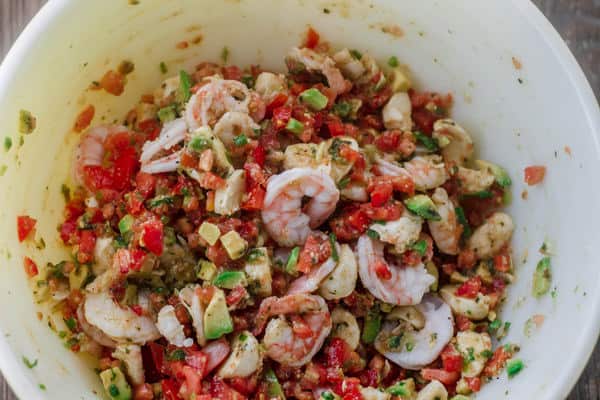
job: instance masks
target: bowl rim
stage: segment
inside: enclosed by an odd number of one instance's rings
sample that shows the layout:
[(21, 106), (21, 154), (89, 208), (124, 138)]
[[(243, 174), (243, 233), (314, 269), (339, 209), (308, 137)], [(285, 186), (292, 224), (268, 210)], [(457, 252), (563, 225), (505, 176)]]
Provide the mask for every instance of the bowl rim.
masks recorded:
[[(552, 52), (576, 93), (581, 107), (585, 114), (592, 138), (595, 144), (596, 152), (600, 155), (600, 107), (588, 80), (569, 48), (550, 22), (530, 0), (510, 0), (512, 4), (526, 21), (530, 25), (536, 29)], [(47, 27), (73, 0), (52, 0), (43, 5), (21, 33), (6, 55), (0, 66), (0, 97), (5, 97), (8, 84), (17, 73), (20, 61), (29, 52), (39, 36), (43, 34)], [(578, 341), (564, 369), (566, 373), (554, 378), (548, 392), (557, 394), (556, 398), (566, 398), (574, 386), (586, 366), (600, 336), (600, 291), (596, 291), (592, 307), (594, 319), (583, 328)], [(12, 350), (0, 326), (0, 370), (17, 397), (22, 399), (45, 400), (45, 396), (36, 386), (32, 385), (21, 362)], [(600, 288), (600, 281), (595, 286)]]

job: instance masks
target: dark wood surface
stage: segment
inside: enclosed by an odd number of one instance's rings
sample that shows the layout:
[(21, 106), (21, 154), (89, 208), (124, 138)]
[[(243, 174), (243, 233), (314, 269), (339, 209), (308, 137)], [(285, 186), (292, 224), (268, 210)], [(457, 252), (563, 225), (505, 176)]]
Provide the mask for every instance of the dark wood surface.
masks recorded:
[[(588, 78), (597, 96), (600, 97), (600, 0), (532, 0), (551, 21), (563, 37), (577, 58)], [(0, 60), (2, 59), (20, 32), (46, 0), (0, 0)], [(600, 400), (600, 346), (597, 346), (594, 354), (568, 400)], [(11, 390), (0, 375), (0, 400), (17, 400)]]

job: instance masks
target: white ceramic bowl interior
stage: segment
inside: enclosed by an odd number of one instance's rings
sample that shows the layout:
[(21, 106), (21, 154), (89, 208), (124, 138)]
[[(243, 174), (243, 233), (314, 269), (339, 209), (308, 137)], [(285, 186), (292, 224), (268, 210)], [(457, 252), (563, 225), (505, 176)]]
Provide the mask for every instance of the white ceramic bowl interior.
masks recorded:
[[(218, 61), (222, 46), (229, 46), (231, 63), (241, 65), (258, 64), (281, 71), (287, 48), (299, 43), (309, 23), (336, 47), (346, 46), (370, 53), (383, 62), (393, 54), (410, 67), (419, 88), (454, 93), (456, 104), (452, 115), (474, 135), (479, 156), (507, 167), (513, 179), (513, 202), (509, 209), (517, 225), (513, 242), (518, 280), (510, 289), (501, 317), (513, 323), (506, 341), (520, 344), (526, 369), (513, 380), (503, 376), (484, 387), (477, 399), (564, 399), (581, 372), (599, 335), (600, 273), (597, 261), (600, 194), (595, 178), (600, 170), (598, 136), (600, 123), (597, 103), (580, 69), (555, 31), (530, 2), (523, 0), (462, 0), (458, 1), (390, 0), (276, 0), (141, 0), (138, 5), (129, 5), (127, 0), (96, 1), (52, 0), (44, 7), (11, 50), (0, 70), (0, 131), (16, 143), (10, 151), (0, 153), (0, 165), (8, 167), (0, 180), (0, 367), (21, 399), (92, 399), (102, 392), (90, 363), (66, 350), (60, 338), (47, 327), (47, 316), (39, 320), (23, 267), (23, 256), (30, 255), (40, 264), (59, 261), (66, 253), (60, 245), (56, 229), (62, 214), (61, 184), (69, 180), (69, 160), (78, 136), (70, 131), (76, 115), (87, 103), (96, 105), (95, 124), (121, 119), (141, 94), (149, 92), (163, 80), (158, 64), (164, 60), (171, 74), (205, 60)], [(537, 300), (530, 296), (532, 273), (541, 256), (537, 250), (545, 239), (552, 244), (553, 289), (556, 295)], [(135, 70), (129, 77), (125, 92), (120, 98), (85, 89), (125, 58), (135, 63)], [(16, 236), (16, 215), (28, 214), (38, 220), (37, 238), (44, 237), (47, 247), (40, 251), (32, 243), (18, 244)], [(38, 128), (19, 147), (18, 110), (30, 110), (37, 118)], [(541, 186), (528, 188), (523, 183), (523, 167), (537, 163), (548, 167), (547, 178)], [(543, 325), (529, 337), (524, 336), (524, 322), (536, 313), (546, 316)], [(176, 49), (177, 42), (202, 36), (202, 41), (184, 50)], [(21, 357), (40, 360), (34, 369), (26, 369)], [(392, 26), (400, 27), (403, 34), (397, 36), (381, 31)], [(513, 56), (523, 64), (519, 71), (512, 63)], [(528, 190), (527, 201), (520, 198), (523, 191)]]

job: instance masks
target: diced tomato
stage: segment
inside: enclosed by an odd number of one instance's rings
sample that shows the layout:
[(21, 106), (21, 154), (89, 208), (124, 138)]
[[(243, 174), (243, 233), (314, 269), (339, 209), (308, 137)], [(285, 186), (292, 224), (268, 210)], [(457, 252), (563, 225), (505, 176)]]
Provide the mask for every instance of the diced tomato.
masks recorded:
[(85, 254), (93, 254), (95, 247), (96, 241), (96, 237), (94, 231), (90, 230), (84, 230), (80, 232), (79, 247), (79, 251)]
[(150, 371), (153, 378), (157, 380), (147, 380), (150, 382), (154, 382), (159, 379), (160, 379), (160, 375), (165, 373), (163, 362), (164, 362), (164, 347), (156, 342), (150, 342), (142, 349), (142, 353), (144, 362), (144, 367), (146, 374)]
[(226, 79), (231, 80), (235, 80), (239, 81), (242, 77), (242, 72), (240, 68), (236, 66), (226, 66), (222, 68), (223, 76)]
[(175, 380), (171, 379), (166, 379), (161, 382), (162, 394), (165, 400), (178, 400), (180, 399), (178, 395), (179, 389), (179, 384)]
[(342, 212), (340, 216), (336, 217), (330, 219), (329, 223), (338, 240), (345, 241), (356, 239), (367, 230), (370, 222), (366, 213), (358, 207), (353, 207)]
[(505, 346), (499, 346), (495, 351), (491, 359), (487, 363), (482, 372), (482, 377), (486, 378), (490, 378), (498, 375), (505, 365), (507, 360), (512, 357), (512, 351), (505, 349)]
[(452, 345), (448, 345), (442, 350), (441, 357), (444, 370), (450, 372), (461, 372), (463, 365), (463, 359), (460, 353)]
[(511, 258), (509, 254), (499, 254), (494, 257), (494, 267), (497, 271), (504, 272), (509, 272), (511, 268)]
[(378, 186), (387, 185), (391, 185), (394, 191), (398, 191), (413, 196), (415, 189), (415, 184), (413, 179), (409, 176), (394, 176), (384, 175), (382, 176), (376, 176), (370, 179), (367, 189), (370, 192), (377, 189)]
[(252, 152), (252, 156), (254, 160), (260, 167), (264, 167), (264, 166), (266, 159), (266, 152), (265, 148), (261, 145), (259, 144), (254, 148)]
[(455, 318), (456, 325), (458, 330), (461, 331), (467, 331), (471, 330), (474, 326), (473, 322), (470, 321), (468, 317), (458, 314)]
[(25, 215), (26, 216), (17, 216), (17, 228), (18, 238), (19, 242), (23, 242), (30, 234), (34, 229), (36, 225), (37, 220)]
[(229, 261), (229, 257), (227, 252), (222, 245), (220, 241), (213, 245), (208, 247), (206, 251), (206, 257), (217, 266), (221, 266)]
[(155, 175), (149, 174), (143, 172), (139, 172), (136, 176), (136, 187), (138, 191), (142, 194), (144, 198), (150, 197), (154, 192), (157, 180)]
[(39, 271), (37, 266), (35, 262), (30, 258), (28, 257), (24, 257), (24, 268), (26, 273), (29, 278), (31, 278), (37, 275), (38, 275)]
[(300, 272), (305, 273), (309, 273), (313, 267), (322, 263), (330, 257), (331, 253), (331, 246), (329, 241), (315, 235), (310, 235), (307, 239), (302, 250), (299, 255), (299, 259), (296, 268)]
[(432, 134), (434, 124), (440, 117), (436, 115), (424, 108), (413, 110), (412, 114), (412, 118), (417, 128), (425, 134), (430, 135)]
[(210, 383), (209, 391), (211, 396), (216, 399), (225, 400), (241, 400), (246, 398), (241, 394), (227, 385), (221, 379), (217, 377), (213, 377)]
[(113, 70), (108, 70), (105, 74), (100, 81), (100, 87), (109, 93), (113, 95), (118, 96), (122, 94), (124, 90), (124, 76), (120, 73)]
[(391, 279), (392, 276), (391, 271), (389, 267), (385, 262), (380, 260), (375, 264), (374, 269), (376, 274), (379, 278), (383, 280), (387, 280)]
[(120, 156), (114, 161), (113, 180), (113, 189), (120, 190), (124, 190), (130, 186), (132, 177), (133, 177), (138, 167), (138, 161), (136, 153), (133, 148), (129, 148), (126, 150), (121, 152)]
[(77, 230), (77, 225), (76, 221), (72, 220), (68, 220), (70, 221), (65, 221), (62, 225), (61, 223), (60, 232), (60, 236), (63, 243), (68, 244), (72, 244), (74, 235), (76, 234)]
[(281, 106), (273, 110), (273, 114), (272, 121), (274, 129), (277, 131), (283, 130), (286, 126), (290, 119), (292, 114), (292, 108), (289, 106)]
[(130, 308), (136, 315), (141, 316), (143, 315), (143, 311), (142, 307), (138, 304), (133, 304), (135, 305), (130, 305)]
[(443, 369), (425, 368), (421, 370), (421, 375), (423, 379), (430, 380), (436, 380), (446, 385), (450, 385), (456, 382), (460, 377), (460, 372), (455, 371), (453, 372), (449, 372)]
[(297, 337), (301, 339), (307, 339), (313, 336), (313, 332), (304, 320), (298, 316), (294, 315), (291, 319), (292, 319), (292, 330)]
[(362, 372), (359, 378), (360, 378), (361, 383), (363, 386), (376, 387), (378, 386), (380, 378), (378, 371), (374, 369), (369, 369)]
[(288, 99), (288, 95), (284, 93), (278, 93), (271, 101), (267, 106), (266, 109), (266, 116), (269, 117), (273, 115), (273, 111), (276, 109), (285, 105)]
[(395, 151), (399, 144), (401, 136), (401, 131), (384, 131), (380, 136), (375, 139), (374, 143), (378, 149), (384, 152), (391, 152)]
[(344, 125), (341, 121), (327, 121), (326, 125), (331, 137), (342, 136), (344, 136), (345, 132)]
[(144, 209), (144, 203), (145, 197), (138, 191), (134, 191), (125, 195), (126, 206), (128, 213), (129, 213), (135, 216), (142, 212)]
[(481, 277), (475, 276), (465, 282), (460, 286), (456, 290), (456, 295), (460, 297), (471, 298), (476, 298), (478, 293), (481, 291), (482, 285)]
[(134, 387), (133, 398), (133, 400), (153, 400), (154, 398), (154, 394), (152, 388), (152, 387), (149, 383), (145, 383)]
[(236, 305), (248, 295), (248, 293), (244, 287), (240, 285), (233, 288), (229, 293), (226, 298), (227, 305), (230, 306)]
[(529, 166), (524, 169), (524, 179), (527, 184), (531, 186), (536, 185), (543, 181), (546, 173), (546, 166)]
[(361, 207), (366, 214), (371, 220), (378, 221), (390, 221), (397, 220), (402, 215), (403, 211), (403, 207), (400, 202), (394, 201), (390, 201), (385, 204), (379, 207), (374, 207), (370, 204), (363, 204)]
[(215, 190), (225, 186), (226, 183), (224, 179), (217, 175), (211, 172), (205, 172), (200, 179), (199, 183), (201, 187), (206, 189)]
[(87, 187), (94, 191), (104, 188), (112, 188), (113, 184), (113, 175), (111, 171), (101, 166), (90, 165), (83, 168), (84, 172), (84, 182)]
[(341, 367), (345, 361), (347, 354), (350, 349), (347, 343), (342, 339), (338, 337), (334, 337), (330, 342), (329, 346), (325, 349), (325, 353), (327, 358), (327, 367)]
[(141, 228), (142, 232), (140, 240), (140, 244), (148, 250), (158, 256), (162, 255), (163, 249), (163, 241), (164, 237), (163, 230), (163, 223), (158, 219), (152, 219), (143, 223)]
[(353, 163), (357, 161), (358, 159), (362, 157), (362, 155), (357, 151), (353, 149), (349, 146), (348, 145), (344, 145), (340, 147), (339, 155), (342, 157), (349, 163)]
[(242, 210), (253, 211), (258, 211), (262, 209), (266, 192), (263, 188), (259, 186), (255, 186), (246, 194), (246, 198), (241, 205)]
[(466, 377), (464, 378), (468, 386), (471, 390), (471, 391), (476, 392), (480, 391), (481, 387), (481, 378), (477, 377), (471, 377), (473, 378)]
[(307, 31), (304, 46), (308, 48), (313, 49), (318, 45), (320, 38), (319, 34), (311, 27), (309, 27)]
[(393, 193), (393, 187), (391, 183), (383, 183), (378, 185), (371, 191), (370, 195), (371, 199), (371, 203), (373, 207), (379, 207), (386, 203), (391, 197)]
[(308, 85), (304, 83), (301, 83), (295, 82), (290, 89), (290, 93), (294, 95), (295, 96), (297, 96), (301, 93), (309, 88), (309, 85)]
[(460, 251), (460, 252), (457, 258), (457, 262), (458, 268), (463, 269), (471, 269), (475, 266), (477, 262), (477, 258), (475, 252), (469, 249), (464, 249)]
[(247, 396), (251, 395), (256, 390), (258, 383), (256, 375), (252, 375), (252, 376), (245, 378), (238, 377), (232, 378), (229, 381), (230, 386), (235, 390)]
[(80, 112), (75, 121), (73, 129), (76, 132), (80, 132), (87, 128), (90, 124), (93, 118), (95, 113), (95, 109), (93, 105), (88, 105), (85, 109)]
[(157, 138), (161, 130), (160, 122), (155, 119), (147, 119), (138, 123), (138, 129), (146, 136), (147, 140), (153, 140)]

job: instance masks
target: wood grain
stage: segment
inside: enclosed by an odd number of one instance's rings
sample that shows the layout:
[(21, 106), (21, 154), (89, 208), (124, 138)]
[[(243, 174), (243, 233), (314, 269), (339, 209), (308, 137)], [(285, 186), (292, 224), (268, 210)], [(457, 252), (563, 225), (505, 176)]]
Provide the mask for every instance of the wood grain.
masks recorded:
[[(543, 13), (547, 16), (563, 37), (577, 58), (588, 78), (597, 97), (600, 97), (600, 0), (533, 0)], [(2, 59), (20, 32), (37, 11), (45, 2), (45, 0), (0, 0), (0, 60)], [(593, 356), (568, 400), (600, 400), (600, 346), (597, 346)], [(0, 400), (16, 400), (16, 398), (0, 375)]]

